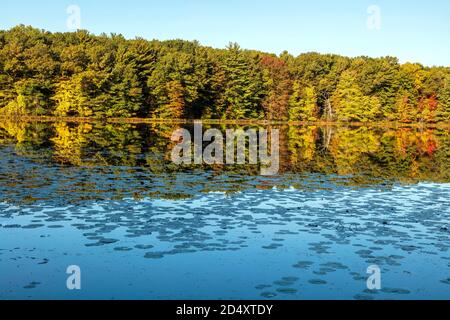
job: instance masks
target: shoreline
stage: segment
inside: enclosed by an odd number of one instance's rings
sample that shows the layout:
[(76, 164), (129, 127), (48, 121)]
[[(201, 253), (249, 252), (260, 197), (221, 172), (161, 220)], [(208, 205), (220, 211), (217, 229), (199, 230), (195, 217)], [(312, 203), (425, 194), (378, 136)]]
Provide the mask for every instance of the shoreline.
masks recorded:
[(0, 121), (6, 121), (15, 123), (28, 122), (57, 122), (80, 123), (101, 123), (124, 124), (192, 124), (198, 122), (208, 125), (276, 125), (281, 126), (285, 125), (290, 126), (339, 126), (362, 127), (400, 128), (446, 128), (450, 129), (450, 122), (426, 123), (404, 123), (392, 121), (358, 122), (318, 121), (292, 121), (254, 120), (250, 119), (246, 120), (201, 119), (164, 119), (142, 118), (106, 118), (84, 117), (66, 117), (44, 116), (35, 116), (13, 117), (4, 116), (0, 115)]

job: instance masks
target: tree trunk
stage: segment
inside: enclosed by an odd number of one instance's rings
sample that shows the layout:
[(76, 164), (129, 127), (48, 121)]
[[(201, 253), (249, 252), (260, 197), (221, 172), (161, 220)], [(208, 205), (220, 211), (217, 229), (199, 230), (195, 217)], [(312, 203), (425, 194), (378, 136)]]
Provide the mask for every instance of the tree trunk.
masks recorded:
[(328, 121), (332, 121), (333, 119), (333, 112), (331, 102), (329, 98), (327, 98), (325, 102), (325, 108), (326, 120)]

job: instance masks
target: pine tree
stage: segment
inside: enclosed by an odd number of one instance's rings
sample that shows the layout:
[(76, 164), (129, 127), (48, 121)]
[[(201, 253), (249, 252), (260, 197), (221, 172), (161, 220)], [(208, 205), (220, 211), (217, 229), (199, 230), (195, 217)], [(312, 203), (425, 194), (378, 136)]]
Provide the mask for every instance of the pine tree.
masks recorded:
[(246, 56), (237, 44), (230, 44), (225, 55), (225, 59), (223, 67), (225, 72), (226, 84), (224, 96), (226, 107), (226, 111), (223, 116), (228, 119), (255, 119), (261, 116), (260, 108), (262, 85), (262, 79), (257, 76), (254, 72), (255, 65), (252, 65), (252, 61)]
[(445, 121), (449, 122), (450, 120), (450, 75), (447, 75), (444, 81), (444, 84), (440, 90), (438, 97), (438, 101), (437, 118), (438, 121)]
[(367, 121), (374, 120), (379, 116), (381, 104), (376, 97), (372, 97), (364, 96), (356, 81), (356, 78), (354, 73), (350, 71), (345, 71), (342, 75), (336, 90), (332, 98), (332, 102), (337, 114), (336, 116), (338, 121)]
[(166, 84), (167, 94), (167, 104), (163, 105), (155, 110), (153, 112), (152, 117), (160, 119), (182, 119), (185, 114), (185, 107), (186, 105), (184, 97), (184, 89), (179, 81), (172, 81)]
[(318, 113), (317, 101), (317, 97), (315, 93), (314, 88), (310, 87), (302, 87), (299, 81), (295, 81), (293, 87), (293, 93), (289, 101), (289, 117), (290, 121), (316, 121)]

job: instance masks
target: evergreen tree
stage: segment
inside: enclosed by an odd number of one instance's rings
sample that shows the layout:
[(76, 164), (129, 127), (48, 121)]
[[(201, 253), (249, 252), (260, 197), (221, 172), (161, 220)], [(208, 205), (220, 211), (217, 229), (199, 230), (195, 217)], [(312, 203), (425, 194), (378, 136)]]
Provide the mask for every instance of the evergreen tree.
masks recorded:
[(313, 87), (308, 87), (304, 88), (300, 85), (300, 81), (295, 81), (293, 87), (293, 93), (289, 101), (289, 119), (292, 121), (316, 121), (318, 112), (317, 101), (317, 97)]
[(257, 76), (254, 72), (255, 66), (252, 62), (244, 53), (237, 44), (230, 44), (225, 54), (223, 67), (224, 69), (226, 85), (225, 84), (224, 99), (226, 107), (223, 117), (229, 119), (242, 119), (251, 118), (256, 119), (261, 116), (260, 106), (262, 89), (262, 79)]
[(448, 74), (447, 74), (442, 87), (439, 93), (438, 98), (439, 104), (437, 112), (437, 120), (440, 121), (450, 121), (450, 75)]
[(356, 82), (356, 78), (354, 72), (346, 71), (342, 75), (336, 90), (332, 98), (332, 101), (337, 113), (336, 118), (339, 121), (366, 121), (375, 120), (379, 114), (381, 105), (379, 101), (376, 97), (372, 97), (364, 96), (361, 89)]

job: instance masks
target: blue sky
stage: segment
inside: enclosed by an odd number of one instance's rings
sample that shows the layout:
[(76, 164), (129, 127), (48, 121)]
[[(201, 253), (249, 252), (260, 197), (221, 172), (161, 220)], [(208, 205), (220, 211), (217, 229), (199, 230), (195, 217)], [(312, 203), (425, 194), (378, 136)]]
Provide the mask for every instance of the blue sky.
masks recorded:
[[(52, 31), (67, 31), (67, 20), (69, 16), (66, 11), (69, 5), (78, 5), (81, 10), (81, 27), (95, 33), (120, 33), (129, 38), (140, 36), (149, 39), (174, 39), (199, 40), (202, 44), (220, 48), (225, 47), (230, 41), (239, 43), (242, 47), (276, 53), (286, 50), (295, 55), (310, 51), (341, 54), (349, 56), (366, 55), (375, 57), (388, 55), (397, 56), (403, 62), (418, 62), (428, 65), (443, 65), (450, 66), (450, 0), (341, 0), (169, 0), (15, 0), (0, 2), (0, 29), (7, 29), (18, 24), (30, 25)], [(369, 17), (367, 10), (371, 5), (379, 6), (381, 19), (380, 30), (369, 29), (366, 24)]]

